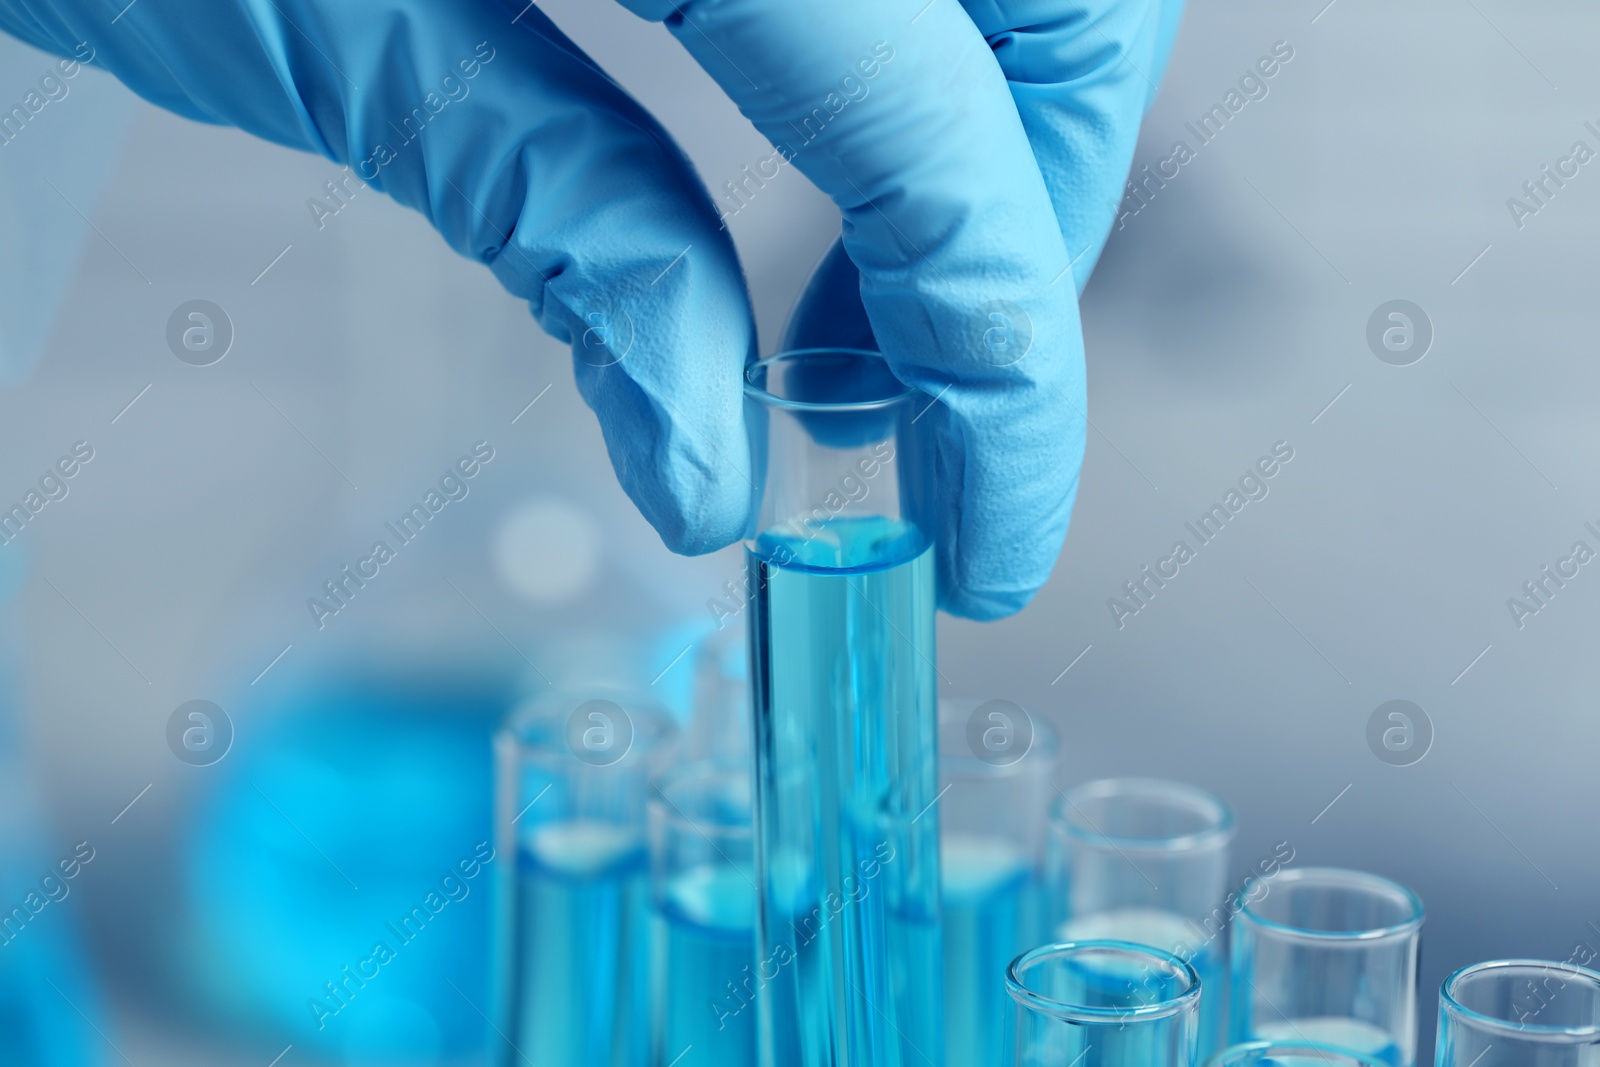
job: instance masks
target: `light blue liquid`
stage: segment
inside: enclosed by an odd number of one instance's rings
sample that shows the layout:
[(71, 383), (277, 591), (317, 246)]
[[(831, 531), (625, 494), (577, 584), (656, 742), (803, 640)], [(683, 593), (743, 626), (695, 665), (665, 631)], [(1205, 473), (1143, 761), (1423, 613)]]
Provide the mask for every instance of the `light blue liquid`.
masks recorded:
[(945, 832), (941, 844), (943, 906), (942, 921), (944, 972), (944, 1030), (947, 1061), (961, 1067), (997, 1065), (1003, 1060), (1002, 1031), (1009, 1000), (1004, 990), (1004, 971), (1013, 958), (1033, 944), (1026, 943), (1032, 930), (1038, 887), (1025, 851), (1005, 839)]
[(643, 1067), (647, 1055), (649, 886), (647, 856), (643, 838), (624, 827), (598, 822), (571, 821), (539, 825), (524, 839), (518, 861), (515, 987), (512, 991), (516, 1028), (508, 1036), (515, 1049), (498, 1042), (500, 1062), (508, 1067), (529, 1061), (542, 1067)]
[(1016, 1042), (1015, 1063), (1020, 1067), (1192, 1067), (1200, 1061), (1189, 1059), (1183, 1039), (1177, 1035), (1183, 1024), (1175, 1020), (1137, 1021), (1121, 1027), (1114, 1023), (1091, 1026), (1077, 1025), (1059, 1021), (1045, 1022), (1038, 1018), (1024, 1018), (1024, 1033)]
[(756, 1063), (755, 952), (755, 906), (754, 871), (730, 864), (710, 864), (686, 870), (667, 881), (656, 909), (657, 965), (661, 977), (656, 988), (658, 1024), (652, 1060), (656, 1067), (665, 1067), (682, 1056), (681, 1064), (715, 1064), (730, 1067), (751, 1067)]
[[(1402, 1067), (1408, 1062), (1391, 1034), (1381, 1028), (1361, 1020), (1339, 1017), (1314, 1017), (1257, 1025), (1255, 1037), (1266, 1040), (1313, 1043), (1360, 1054), (1375, 1061)], [(1282, 1057), (1284, 1063), (1294, 1062)]]
[(932, 552), (912, 525), (880, 518), (847, 518), (790, 534), (765, 533), (746, 555), (755, 593), (750, 625), (757, 796), (755, 830), (762, 899), (756, 939), (761, 1062), (769, 1067), (941, 1067), (938, 820), (931, 805), (938, 791), (934, 649), (934, 592)]
[(1195, 923), (1176, 913), (1147, 908), (1128, 908), (1099, 913), (1063, 923), (1057, 933), (1062, 940), (1110, 939), (1127, 941), (1172, 953), (1189, 963), (1200, 979), (1201, 991), (1198, 1056), (1200, 1063), (1221, 1048), (1226, 1017), (1226, 962), (1219, 938), (1205, 940)]

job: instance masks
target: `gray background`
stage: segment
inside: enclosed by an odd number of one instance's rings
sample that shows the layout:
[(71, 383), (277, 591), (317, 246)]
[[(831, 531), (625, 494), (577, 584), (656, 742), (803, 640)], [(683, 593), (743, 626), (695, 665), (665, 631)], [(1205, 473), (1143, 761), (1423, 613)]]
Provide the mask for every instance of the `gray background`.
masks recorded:
[[(1179, 777), (1216, 789), (1238, 809), (1240, 871), (1287, 839), (1301, 864), (1357, 865), (1405, 881), (1427, 901), (1420, 1062), (1430, 1061), (1438, 983), (1458, 965), (1503, 955), (1566, 958), (1580, 938), (1600, 946), (1594, 640), (1600, 620), (1600, 566), (1589, 566), (1519, 631), (1505, 602), (1597, 523), (1593, 266), (1600, 164), (1590, 164), (1519, 230), (1505, 201), (1600, 121), (1600, 10), (1578, 3), (1197, 0), (1190, 8), (1134, 166), (1155, 162), (1280, 39), (1295, 58), (1117, 234), (1084, 298), (1093, 428), (1072, 531), (1052, 581), (1025, 613), (992, 625), (940, 619), (940, 662), (951, 692), (1013, 699), (1056, 720), (1066, 739), (1060, 783), (1127, 771)], [(127, 131), (99, 147), (113, 163), (39, 368), (27, 383), (0, 393), (0, 496), (8, 502), (81, 437), (98, 455), (26, 531), (35, 575), (24, 590), (28, 740), (55, 838), (98, 834), (107, 856), (68, 904), (103, 945), (129, 887), (164, 877), (142, 851), (205, 799), (205, 776), (171, 758), (163, 733), (173, 707), (202, 696), (245, 712), (319, 662), (417, 660), (517, 673), (576, 630), (632, 635), (659, 649), (627, 666), (645, 681), (664, 667), (741, 564), (735, 550), (689, 561), (668, 555), (613, 482), (596, 425), (572, 386), (568, 357), (481, 268), (455, 258), (418, 217), (366, 190), (319, 232), (305, 204), (337, 170), (329, 163), (166, 115), (91, 73), (39, 118), (66, 128), (126, 108)], [(667, 35), (609, 3), (557, 0), (545, 9), (672, 130), (713, 189), (771, 151)], [(732, 222), (768, 348), (804, 279), (837, 230), (834, 209), (790, 167)], [(498, 452), (463, 500), (325, 630), (312, 627), (303, 602), (478, 438)], [(1269, 488), (1120, 630), (1105, 604), (1280, 440), (1296, 450)], [(122, 994), (138, 964), (106, 957), (123, 1051), (137, 1064), (201, 1057), (185, 1022)], [(231, 354), (212, 368), (185, 366), (165, 346), (167, 315), (195, 297), (221, 304), (237, 331)], [(1433, 720), (1433, 750), (1413, 767), (1386, 766), (1366, 746), (1368, 715), (1396, 697), (1417, 702)], [(1436, 332), (1426, 359), (1405, 368), (1380, 362), (1364, 340), (1369, 314), (1396, 297), (1420, 304)], [(0, 71), (0, 98), (20, 97), (48, 61), (13, 47)], [(516, 584), (495, 561), (496, 538), (559, 563)], [(211, 1045), (203, 1062), (265, 1063), (273, 1052)], [(105, 822), (147, 784), (153, 787), (113, 829)], [(511, 522), (531, 501), (546, 521)]]

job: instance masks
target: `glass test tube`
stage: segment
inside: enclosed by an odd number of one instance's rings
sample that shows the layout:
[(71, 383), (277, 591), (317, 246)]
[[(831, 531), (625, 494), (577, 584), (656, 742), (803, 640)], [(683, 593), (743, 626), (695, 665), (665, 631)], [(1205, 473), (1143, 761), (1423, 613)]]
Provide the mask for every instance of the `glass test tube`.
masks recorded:
[(1414, 1063), (1417, 1029), (1418, 960), (1424, 913), (1421, 901), (1406, 887), (1369, 873), (1329, 868), (1280, 870), (1273, 879), (1247, 883), (1243, 907), (1232, 929), (1232, 1037), (1237, 1041), (1264, 1039), (1310, 1042), (1357, 1052), (1398, 1067)]
[(756, 531), (745, 552), (754, 596), (750, 617), (750, 667), (756, 772), (756, 854), (761, 894), (757, 939), (759, 1043), (763, 1065), (893, 1067), (941, 1063), (938, 907), (937, 719), (934, 657), (934, 566), (931, 542), (911, 511), (917, 465), (911, 423), (927, 400), (895, 380), (877, 353), (805, 349), (765, 359), (747, 369), (746, 407), (763, 487)]
[(655, 997), (651, 1061), (657, 1067), (676, 1063), (692, 1045), (696, 1063), (754, 1065), (756, 1057), (755, 958), (754, 939), (756, 897), (751, 820), (750, 769), (747, 762), (690, 763), (659, 778), (649, 804), (652, 867)]
[(946, 703), (940, 725), (942, 946), (944, 965), (943, 1019), (946, 1061), (968, 1067), (998, 1064), (1002, 1055), (1001, 1033), (1007, 1004), (1004, 989), (1005, 970), (1016, 954), (1050, 939), (1043, 911), (1042, 874), (1046, 816), (1053, 791), (1051, 779), (1058, 753), (1058, 737), (1049, 723), (1006, 701), (990, 701), (963, 715), (961, 702)]
[(493, 1062), (509, 1067), (528, 1061), (547, 1067), (643, 1067), (648, 1056), (649, 890), (646, 802), (649, 781), (671, 749), (676, 730), (665, 711), (631, 694), (586, 691), (547, 693), (516, 710), (496, 738), (496, 840), (501, 856), (495, 944), (495, 1017), (502, 1040), (494, 1039)]
[(1206, 1062), (1205, 1067), (1320, 1067), (1386, 1067), (1383, 1061), (1305, 1042), (1279, 1042), (1259, 1041), (1235, 1045), (1219, 1053)]
[(1191, 966), (1168, 952), (1120, 941), (1089, 941), (1046, 945), (1020, 955), (1007, 970), (1005, 987), (1012, 1003), (1005, 1015), (1004, 1065), (1014, 1067), (1193, 1067), (1196, 1055), (1200, 979)]
[(1118, 938), (1177, 954), (1195, 968), (1202, 984), (1198, 1055), (1208, 1056), (1225, 1044), (1226, 949), (1228, 853), (1235, 826), (1232, 812), (1220, 798), (1196, 787), (1157, 779), (1123, 778), (1087, 782), (1059, 796), (1052, 810), (1048, 845), (1049, 895), (1057, 939)]
[(1600, 1067), (1600, 973), (1573, 964), (1531, 960), (1505, 960), (1476, 964), (1454, 972), (1441, 986), (1439, 1024), (1434, 1067)]

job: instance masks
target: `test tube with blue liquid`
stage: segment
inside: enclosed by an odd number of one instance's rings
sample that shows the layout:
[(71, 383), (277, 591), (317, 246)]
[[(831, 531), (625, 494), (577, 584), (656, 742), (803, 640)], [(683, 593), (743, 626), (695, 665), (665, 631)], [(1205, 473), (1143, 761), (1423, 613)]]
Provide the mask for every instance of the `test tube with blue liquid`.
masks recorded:
[(994, 700), (981, 703), (949, 701), (942, 707), (940, 731), (942, 918), (942, 947), (944, 962), (944, 1035), (947, 1062), (965, 1067), (983, 1067), (1000, 1062), (1002, 1025), (1007, 1005), (1003, 982), (1007, 966), (1021, 951), (1048, 940), (1042, 886), (1045, 825), (1059, 743), (1054, 728), (1011, 701)]
[(1193, 967), (1201, 981), (1199, 1056), (1208, 1056), (1224, 1044), (1225, 1014), (1228, 849), (1234, 833), (1234, 818), (1226, 803), (1211, 793), (1185, 784), (1154, 779), (1119, 778), (1084, 783), (1059, 796), (1052, 810), (1048, 847), (1049, 891), (1056, 937), (1062, 940), (1109, 938), (1137, 943), (1175, 954)]
[(705, 761), (675, 769), (657, 780), (649, 805), (655, 947), (654, 1032), (651, 1061), (657, 1067), (682, 1062), (751, 1067), (756, 1061), (755, 954), (756, 887), (751, 826), (750, 768), (747, 762)]
[(940, 1067), (939, 830), (934, 804), (938, 789), (933, 545), (913, 506), (918, 482), (913, 420), (929, 400), (898, 382), (877, 353), (812, 349), (781, 354), (754, 364), (746, 371), (746, 410), (762, 485), (756, 523), (746, 554), (753, 597), (749, 626), (755, 781), (755, 848), (760, 896), (756, 954), (760, 1060), (767, 1067)]
[(1409, 1067), (1414, 1061), (1417, 1038), (1418, 973), (1423, 904), (1408, 888), (1374, 874), (1332, 868), (1283, 869), (1270, 879), (1251, 879), (1242, 894), (1245, 904), (1232, 926), (1232, 1037), (1237, 1041), (1260, 1039), (1309, 1042), (1354, 1051), (1395, 1067)]
[(1193, 1067), (1196, 1062), (1197, 1024), (1201, 989), (1199, 977), (1186, 961), (1157, 949), (1121, 941), (1105, 940), (1043, 945), (1018, 956), (1007, 970), (1004, 988), (1011, 1002), (1004, 1018), (1003, 1050), (1005, 1067)]
[(641, 698), (625, 693), (558, 692), (534, 700), (514, 713), (496, 739), (498, 849), (506, 856), (497, 907), (494, 1062), (508, 1067), (530, 1061), (544, 1067), (645, 1067), (649, 1050), (650, 880), (646, 809), (649, 783), (671, 752), (676, 730), (665, 712)]

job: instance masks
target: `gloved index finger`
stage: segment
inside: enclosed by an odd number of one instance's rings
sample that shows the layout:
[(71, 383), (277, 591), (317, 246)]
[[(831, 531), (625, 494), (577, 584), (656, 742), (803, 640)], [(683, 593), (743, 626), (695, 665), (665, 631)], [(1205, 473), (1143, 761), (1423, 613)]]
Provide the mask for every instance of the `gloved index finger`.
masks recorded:
[[(1017, 610), (1046, 578), (1063, 538), (1082, 452), (1083, 422), (1067, 400), (1082, 392), (1081, 342), (1074, 290), (1052, 284), (1067, 272), (1069, 259), (1045, 187), (1004, 77), (972, 20), (954, 3), (919, 0), (699, 0), (624, 0), (642, 15), (661, 18), (790, 164), (830, 195), (843, 211), (843, 244), (862, 275), (862, 298), (880, 346), (898, 377), (941, 401), (925, 418), (935, 439), (936, 530), (945, 605), (964, 614), (989, 616)], [(996, 316), (1011, 340), (994, 347)]]
[(488, 265), (510, 292), (524, 298), (547, 332), (572, 344), (578, 389), (599, 418), (612, 463), (625, 490), (674, 551), (704, 553), (743, 535), (753, 488), (743, 422), (742, 370), (753, 346), (753, 325), (735, 252), (692, 169), (665, 132), (535, 7), (430, 0), (197, 0), (128, 4), (123, 0), (0, 0), (0, 30), (19, 32), (65, 55), (86, 37), (94, 40), (94, 60), (148, 99), (193, 118), (230, 123), (285, 145), (318, 151), (349, 166), (329, 190), (332, 215), (356, 191), (371, 186), (424, 213), (453, 248)]

